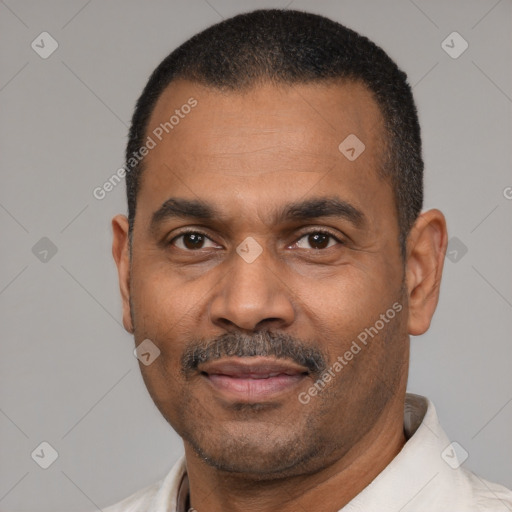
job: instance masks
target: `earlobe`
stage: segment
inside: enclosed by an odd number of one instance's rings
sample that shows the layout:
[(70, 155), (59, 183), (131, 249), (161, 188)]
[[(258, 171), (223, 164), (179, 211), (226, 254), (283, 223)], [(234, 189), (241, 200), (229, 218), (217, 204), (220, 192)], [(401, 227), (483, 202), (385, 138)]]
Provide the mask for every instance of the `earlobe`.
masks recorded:
[(117, 266), (119, 283), (123, 307), (123, 325), (128, 332), (133, 333), (133, 327), (131, 318), (130, 303), (130, 264), (129, 241), (129, 228), (128, 219), (123, 215), (117, 215), (112, 220), (113, 238), (112, 251), (113, 257)]
[(409, 308), (408, 329), (410, 335), (420, 335), (427, 331), (439, 299), (440, 285), (447, 243), (447, 235), (446, 222), (444, 216), (439, 210), (434, 209), (421, 213), (410, 232), (407, 244), (407, 254), (406, 273)]

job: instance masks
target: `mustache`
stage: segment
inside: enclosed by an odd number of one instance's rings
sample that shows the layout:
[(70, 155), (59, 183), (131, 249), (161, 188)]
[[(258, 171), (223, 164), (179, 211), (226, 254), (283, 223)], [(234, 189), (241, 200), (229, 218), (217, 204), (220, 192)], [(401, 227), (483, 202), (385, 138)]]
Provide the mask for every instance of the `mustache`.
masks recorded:
[(252, 335), (248, 335), (238, 332), (225, 333), (210, 340), (199, 340), (191, 343), (185, 350), (181, 359), (182, 372), (187, 375), (197, 370), (200, 364), (226, 357), (252, 357), (259, 356), (274, 357), (278, 359), (289, 359), (302, 366), (306, 367), (311, 374), (321, 374), (327, 369), (327, 359), (320, 350), (289, 335), (282, 333), (276, 333), (268, 331), (259, 331)]

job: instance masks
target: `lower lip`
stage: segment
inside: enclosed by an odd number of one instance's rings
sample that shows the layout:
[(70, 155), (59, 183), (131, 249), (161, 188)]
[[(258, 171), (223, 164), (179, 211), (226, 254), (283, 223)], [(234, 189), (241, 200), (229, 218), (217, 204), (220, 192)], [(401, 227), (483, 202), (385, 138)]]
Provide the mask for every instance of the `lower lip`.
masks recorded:
[(206, 376), (207, 380), (211, 383), (214, 388), (235, 399), (241, 399), (247, 401), (252, 401), (271, 397), (290, 390), (305, 378), (304, 374), (289, 375), (283, 374), (271, 377), (259, 379), (255, 378), (240, 378), (223, 375), (212, 374)]

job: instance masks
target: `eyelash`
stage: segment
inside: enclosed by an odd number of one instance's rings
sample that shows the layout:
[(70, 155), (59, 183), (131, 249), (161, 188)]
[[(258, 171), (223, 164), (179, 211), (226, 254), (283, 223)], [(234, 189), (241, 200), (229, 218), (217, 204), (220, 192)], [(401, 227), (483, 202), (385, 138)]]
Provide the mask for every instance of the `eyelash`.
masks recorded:
[[(298, 241), (307, 236), (313, 234), (321, 234), (326, 235), (334, 239), (340, 244), (344, 244), (345, 243), (341, 240), (334, 234), (328, 230), (324, 229), (315, 229), (302, 233), (297, 240)], [(179, 238), (188, 234), (197, 234), (202, 236), (206, 238), (211, 241), (213, 241), (207, 234), (201, 231), (195, 230), (186, 230), (188, 231), (183, 231), (174, 237), (169, 241), (169, 245), (173, 245), (173, 242)], [(190, 252), (195, 252), (192, 250), (187, 250)], [(314, 250), (318, 250), (320, 249), (311, 249)], [(322, 250), (326, 249), (321, 249)]]

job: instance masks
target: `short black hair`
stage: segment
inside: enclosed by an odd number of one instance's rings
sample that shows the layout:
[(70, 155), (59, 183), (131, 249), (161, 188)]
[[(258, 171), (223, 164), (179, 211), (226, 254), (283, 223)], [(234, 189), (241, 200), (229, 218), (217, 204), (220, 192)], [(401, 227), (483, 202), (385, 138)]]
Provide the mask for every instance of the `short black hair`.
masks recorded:
[(182, 79), (196, 82), (211, 88), (236, 92), (264, 83), (285, 84), (319, 83), (339, 79), (359, 82), (365, 85), (373, 95), (383, 116), (387, 136), (380, 174), (390, 179), (394, 194), (400, 236), (399, 241), (403, 257), (409, 231), (421, 210), (423, 202), (423, 165), (419, 122), (411, 88), (407, 81), (407, 76), (383, 50), (367, 38), (335, 21), (319, 15), (295, 10), (261, 9), (232, 17), (210, 27), (190, 38), (164, 59), (152, 73), (135, 107), (126, 150), (126, 176), (129, 228), (131, 236), (135, 216), (137, 196), (144, 160), (136, 161), (132, 157), (145, 143), (149, 120), (156, 103), (162, 93), (173, 80)]

